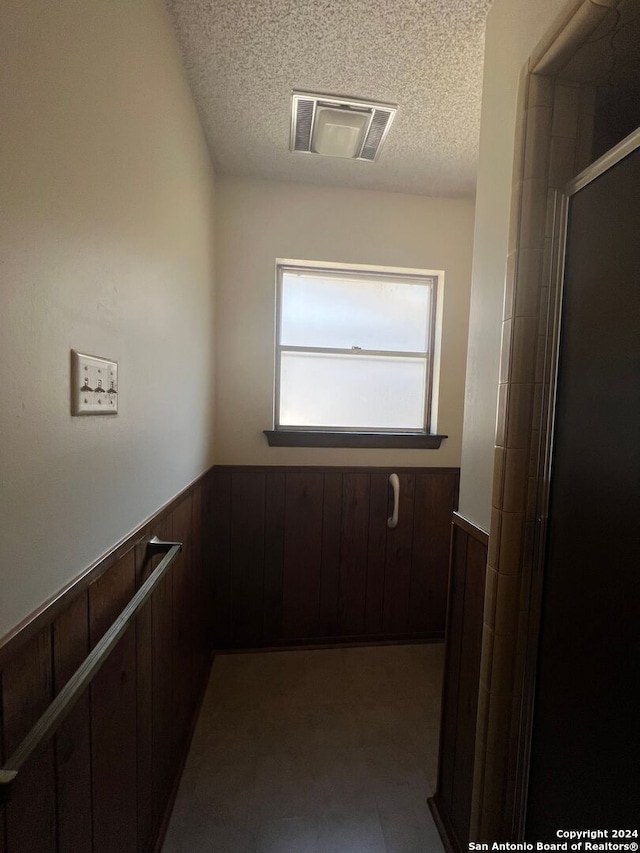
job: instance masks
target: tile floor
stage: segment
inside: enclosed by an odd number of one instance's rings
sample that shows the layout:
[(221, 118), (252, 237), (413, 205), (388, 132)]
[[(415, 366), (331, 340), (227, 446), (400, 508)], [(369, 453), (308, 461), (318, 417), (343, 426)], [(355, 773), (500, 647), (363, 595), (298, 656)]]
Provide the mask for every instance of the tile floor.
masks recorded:
[(162, 853), (444, 853), (426, 802), (435, 787), (443, 652), (442, 644), (413, 645), (229, 655), (216, 657)]

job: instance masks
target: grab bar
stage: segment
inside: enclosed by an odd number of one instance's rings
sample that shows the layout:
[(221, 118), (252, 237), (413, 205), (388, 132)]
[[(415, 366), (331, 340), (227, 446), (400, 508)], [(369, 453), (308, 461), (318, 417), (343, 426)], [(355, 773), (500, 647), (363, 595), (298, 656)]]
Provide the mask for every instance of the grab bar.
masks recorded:
[(393, 490), (394, 500), (393, 515), (387, 519), (387, 524), (389, 528), (396, 528), (398, 523), (399, 501), (399, 493), (400, 489), (399, 478), (396, 473), (392, 473), (388, 479)]
[(48, 738), (54, 733), (78, 700), (82, 693), (105, 662), (109, 654), (124, 634), (137, 614), (158, 585), (171, 564), (182, 548), (182, 543), (163, 541), (154, 536), (147, 545), (149, 555), (166, 554), (163, 559), (116, 619), (108, 630), (59, 693), (22, 741), (0, 770), (0, 801), (6, 799), (10, 785), (23, 765), (34, 751)]

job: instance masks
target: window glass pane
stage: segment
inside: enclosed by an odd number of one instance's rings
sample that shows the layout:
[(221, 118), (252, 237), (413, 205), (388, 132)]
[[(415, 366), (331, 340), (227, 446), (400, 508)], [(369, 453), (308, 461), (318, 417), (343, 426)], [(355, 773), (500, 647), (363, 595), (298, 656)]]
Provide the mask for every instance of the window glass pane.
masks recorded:
[(401, 357), (367, 356), (282, 352), (280, 388), (280, 426), (348, 427), (370, 429), (424, 430), (424, 415), (426, 372), (426, 359)]
[(327, 275), (295, 274), (285, 271), (282, 276), (281, 329), (280, 343), (289, 346), (322, 347), (336, 348), (426, 352), (429, 325), (430, 285), (391, 280), (374, 280), (333, 277)]

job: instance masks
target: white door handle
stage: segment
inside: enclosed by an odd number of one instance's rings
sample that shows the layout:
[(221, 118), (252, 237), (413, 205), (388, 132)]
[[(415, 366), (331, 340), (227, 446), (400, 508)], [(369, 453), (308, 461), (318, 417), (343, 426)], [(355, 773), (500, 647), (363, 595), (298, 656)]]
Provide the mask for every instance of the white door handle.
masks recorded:
[(394, 498), (394, 507), (392, 516), (388, 518), (387, 523), (389, 528), (396, 528), (398, 523), (399, 501), (399, 495), (400, 487), (399, 478), (396, 473), (392, 473), (388, 479), (393, 490)]

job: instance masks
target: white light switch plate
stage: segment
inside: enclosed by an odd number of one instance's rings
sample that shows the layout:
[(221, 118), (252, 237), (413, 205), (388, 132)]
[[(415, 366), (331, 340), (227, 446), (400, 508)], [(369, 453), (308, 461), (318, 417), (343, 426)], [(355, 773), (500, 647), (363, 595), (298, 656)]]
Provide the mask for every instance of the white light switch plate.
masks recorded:
[(85, 354), (71, 350), (71, 415), (116, 414), (118, 407), (118, 364), (113, 361)]

